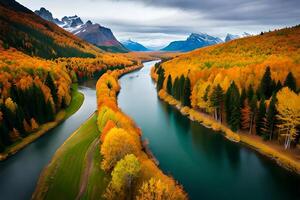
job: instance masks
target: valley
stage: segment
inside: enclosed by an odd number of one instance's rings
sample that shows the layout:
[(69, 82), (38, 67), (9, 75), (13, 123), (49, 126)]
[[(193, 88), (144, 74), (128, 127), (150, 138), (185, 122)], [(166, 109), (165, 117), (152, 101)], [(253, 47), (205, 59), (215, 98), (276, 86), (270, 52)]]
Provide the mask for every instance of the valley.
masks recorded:
[(184, 1), (108, 1), (61, 0), (46, 1), (0, 0), (0, 199), (10, 200), (29, 199), (75, 199), (138, 200), (255, 199), (294, 200), (300, 196), (300, 46), (299, 3), (295, 0), (280, 2), (237, 0), (233, 5), (223, 0), (198, 2), (194, 0)]

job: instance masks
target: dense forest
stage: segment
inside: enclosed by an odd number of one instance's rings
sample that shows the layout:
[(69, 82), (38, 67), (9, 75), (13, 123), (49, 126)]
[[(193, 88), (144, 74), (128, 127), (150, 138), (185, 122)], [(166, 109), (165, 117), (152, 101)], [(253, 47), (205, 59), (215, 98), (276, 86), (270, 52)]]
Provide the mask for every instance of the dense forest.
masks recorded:
[(5, 49), (2, 42), (0, 49), (0, 117), (0, 128), (1, 132), (0, 139), (0, 150), (4, 151), (6, 146), (10, 145), (38, 129), (39, 125), (54, 120), (58, 111), (67, 107), (71, 100), (71, 84), (75, 82), (81, 82), (93, 78), (97, 79), (108, 70), (123, 69), (130, 66), (136, 65), (141, 61), (132, 60), (132, 57), (116, 54), (98, 54), (96, 58), (59, 58), (55, 60), (46, 60), (36, 57), (29, 56), (13, 48)]
[(3, 151), (5, 146), (9, 146), (16, 141), (27, 135), (38, 128), (40, 124), (55, 120), (55, 114), (62, 108), (68, 106), (71, 100), (71, 93), (70, 89), (72, 81), (69, 75), (69, 71), (62, 65), (41, 59), (28, 56), (20, 52), (11, 49), (9, 50), (4, 50), (0, 48), (1, 53), (0, 58), (0, 131), (0, 150)]
[(276, 140), (286, 148), (299, 144), (300, 140), (300, 112), (299, 77), (300, 73), (299, 68), (299, 38), (300, 26), (294, 27), (268, 33), (264, 33), (258, 36), (240, 39), (228, 43), (202, 49), (180, 56), (170, 61), (157, 64), (153, 70), (154, 76), (157, 80), (157, 90), (164, 89), (177, 100), (181, 101), (182, 105), (191, 107), (202, 112), (212, 116), (216, 120), (229, 126), (233, 131), (246, 132), (260, 136), (265, 140)]

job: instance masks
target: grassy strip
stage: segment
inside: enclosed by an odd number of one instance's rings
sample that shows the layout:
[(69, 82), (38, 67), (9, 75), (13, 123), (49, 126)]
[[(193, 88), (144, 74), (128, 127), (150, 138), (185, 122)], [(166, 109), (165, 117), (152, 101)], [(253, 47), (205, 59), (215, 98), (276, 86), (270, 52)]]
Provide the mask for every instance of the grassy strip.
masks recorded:
[(40, 137), (45, 134), (50, 130), (54, 128), (72, 115), (77, 111), (78, 111), (82, 104), (84, 100), (84, 95), (78, 91), (78, 87), (77, 84), (73, 84), (72, 87), (72, 100), (69, 106), (65, 110), (61, 110), (56, 116), (54, 121), (50, 122), (40, 125), (39, 129), (35, 132), (30, 134), (30, 135), (15, 143), (9, 147), (2, 153), (0, 155), (0, 161), (7, 159), (8, 157), (13, 155)]
[[(64, 143), (56, 152), (49, 165), (45, 168), (40, 177), (36, 190), (33, 195), (33, 199), (76, 199), (77, 196), (80, 189), (81, 180), (86, 164), (87, 153), (90, 147), (99, 136), (99, 132), (97, 128), (96, 120), (97, 118), (95, 113), (76, 131)], [(104, 173), (98, 165), (101, 159), (99, 152), (98, 145), (96, 150), (94, 150), (93, 163), (90, 178), (88, 181), (87, 192), (85, 195), (88, 199), (92, 196), (101, 196), (101, 187), (105, 188), (106, 184), (104, 180)], [(96, 186), (96, 190), (92, 189)]]
[(231, 131), (229, 128), (215, 120), (207, 117), (194, 109), (187, 107), (183, 107), (180, 102), (175, 99), (165, 91), (161, 90), (158, 95), (162, 100), (171, 105), (175, 107), (184, 115), (188, 116), (192, 121), (196, 121), (202, 123), (203, 125), (216, 131), (222, 131), (227, 139), (235, 142), (239, 142), (245, 144), (253, 149), (270, 158), (274, 160), (281, 166), (296, 173), (300, 174), (300, 162), (295, 158), (290, 155), (273, 148), (261, 140), (256, 140), (252, 138), (245, 134), (239, 134)]
[(88, 184), (85, 192), (82, 196), (82, 200), (87, 199), (85, 200), (94, 199), (99, 199), (97, 200), (103, 199), (102, 194), (104, 193), (110, 179), (109, 178), (101, 168), (101, 161), (102, 159), (99, 148), (94, 153), (93, 161), (91, 170), (89, 176)]

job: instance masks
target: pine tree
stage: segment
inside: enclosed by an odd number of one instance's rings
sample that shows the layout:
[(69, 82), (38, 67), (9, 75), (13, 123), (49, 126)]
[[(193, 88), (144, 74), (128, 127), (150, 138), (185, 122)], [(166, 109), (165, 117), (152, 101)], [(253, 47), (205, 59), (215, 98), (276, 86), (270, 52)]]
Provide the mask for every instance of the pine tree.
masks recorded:
[(247, 91), (247, 97), (249, 101), (251, 101), (254, 95), (254, 90), (252, 84), (250, 84)]
[(157, 87), (157, 91), (159, 91), (163, 88), (163, 84), (165, 79), (165, 72), (163, 68), (158, 68), (161, 70), (158, 70), (158, 76)]
[(211, 106), (215, 108), (215, 119), (218, 120), (220, 119), (222, 121), (221, 113), (221, 109), (224, 99), (224, 92), (220, 85), (218, 83), (218, 85), (214, 87), (210, 97)]
[(264, 96), (260, 101), (260, 102), (257, 115), (256, 120), (256, 134), (260, 136), (263, 134), (264, 124), (265, 126), (264, 121), (265, 116), (266, 118), (266, 106)]
[(266, 134), (267, 132), (269, 136), (269, 140), (272, 140), (274, 132), (274, 129), (276, 125), (276, 114), (277, 116), (276, 103), (277, 103), (276, 94), (273, 94), (270, 102), (266, 116), (266, 120), (267, 124), (266, 129)]
[[(261, 95), (265, 95), (263, 96), (267, 99), (269, 99), (272, 94), (273, 90), (272, 92), (272, 81), (270, 67), (267, 67), (265, 72), (261, 80), (260, 87), (260, 91)], [(261, 99), (263, 97), (261, 96), (260, 96)]]
[(254, 123), (256, 119), (257, 105), (257, 99), (256, 95), (254, 95), (251, 100), (250, 103), (250, 126), (249, 133), (252, 134), (252, 130)]
[(179, 81), (178, 77), (176, 77), (174, 83), (172, 90), (172, 94), (174, 98), (178, 99), (178, 94), (179, 96), (178, 92), (178, 89)]
[(4, 121), (0, 122), (0, 139), (5, 147), (6, 146), (7, 146), (11, 144), (11, 141), (9, 135), (9, 129), (6, 124), (6, 120), (2, 120)]
[(191, 85), (189, 77), (186, 77), (184, 85), (183, 98), (183, 105), (186, 106), (191, 106), (191, 102), (190, 98), (191, 94)]
[(293, 72), (289, 72), (285, 80), (284, 85), (284, 86), (289, 88), (296, 93), (297, 91), (296, 81), (292, 73)]
[(46, 85), (50, 88), (52, 97), (53, 97), (53, 100), (55, 104), (56, 106), (58, 102), (58, 98), (57, 91), (58, 91), (53, 79), (50, 73), (51, 72), (48, 72), (45, 82)]
[(279, 79), (274, 89), (274, 93), (278, 93), (277, 92), (282, 89), (282, 84)]
[(172, 79), (171, 75), (169, 75), (167, 81), (167, 90), (168, 94), (172, 94)]
[(49, 99), (47, 103), (46, 102), (45, 111), (45, 115), (47, 122), (52, 121), (55, 119), (55, 111), (54, 113), (52, 105)]
[(179, 99), (177, 100), (181, 100), (179, 101), (183, 102), (184, 90), (185, 78), (182, 74), (179, 80), (179, 85), (178, 89)]
[(227, 91), (225, 97), (225, 98), (226, 118), (227, 122), (232, 130), (235, 131), (236, 131), (239, 129), (240, 125), (241, 115), (240, 96), (239, 91), (234, 81), (233, 81)]
[(240, 99), (240, 103), (242, 109), (244, 106), (245, 101), (247, 97), (246, 91), (245, 88), (243, 88), (241, 94)]

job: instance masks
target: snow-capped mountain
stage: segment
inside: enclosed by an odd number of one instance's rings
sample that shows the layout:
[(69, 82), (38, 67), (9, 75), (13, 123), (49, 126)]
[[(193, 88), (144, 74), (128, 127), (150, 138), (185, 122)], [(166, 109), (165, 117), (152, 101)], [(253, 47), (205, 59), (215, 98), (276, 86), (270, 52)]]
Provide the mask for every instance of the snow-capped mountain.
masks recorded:
[(245, 32), (241, 35), (236, 35), (230, 34), (228, 33), (225, 39), (225, 43), (226, 42), (236, 39), (250, 36), (252, 35), (246, 32)]
[(48, 21), (52, 22), (56, 24), (62, 25), (63, 23), (63, 22), (56, 18), (53, 18), (53, 16), (51, 12), (43, 7), (41, 8), (39, 9), (41, 10), (36, 10), (35, 13), (36, 14), (43, 18), (44, 19)]
[(137, 42), (133, 41), (129, 39), (129, 40), (124, 41), (120, 42), (128, 49), (132, 51), (148, 51), (150, 50), (141, 44)]
[(45, 9), (44, 7), (39, 10), (35, 11), (35, 13), (46, 20), (54, 23), (84, 40), (90, 43), (95, 45), (104, 50), (114, 52), (129, 52), (115, 37), (111, 30), (96, 23), (94, 25), (90, 20), (85, 23), (81, 20), (81, 18), (76, 15), (72, 16), (65, 16), (60, 20), (56, 18), (54, 19), (51, 12)]
[(211, 36), (205, 33), (201, 33), (197, 34), (198, 33), (193, 33), (184, 41), (175, 41), (171, 42), (168, 46), (162, 49), (164, 51), (180, 51), (184, 52), (191, 51), (195, 49), (199, 48), (216, 44), (224, 42), (220, 39), (221, 38)]
[(84, 24), (80, 17), (79, 18), (76, 14), (75, 16), (71, 16), (67, 17), (68, 16), (63, 17), (61, 21), (63, 23), (61, 24), (57, 24), (59, 25), (65, 29), (71, 32), (72, 32), (78, 28), (82, 25)]

